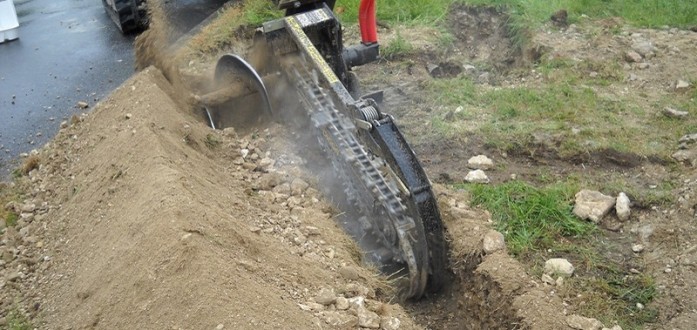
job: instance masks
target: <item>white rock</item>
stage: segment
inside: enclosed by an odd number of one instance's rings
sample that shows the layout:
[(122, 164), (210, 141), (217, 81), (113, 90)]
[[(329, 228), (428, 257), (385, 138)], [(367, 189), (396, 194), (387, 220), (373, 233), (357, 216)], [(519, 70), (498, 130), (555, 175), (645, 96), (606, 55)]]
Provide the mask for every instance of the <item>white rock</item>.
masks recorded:
[(350, 329), (355, 328), (358, 324), (358, 320), (356, 316), (350, 315), (345, 313), (341, 313), (333, 311), (323, 313), (323, 318), (326, 323), (334, 328), (343, 329)]
[(337, 298), (335, 294), (331, 290), (327, 289), (322, 289), (315, 298), (315, 302), (327, 306), (332, 304), (336, 302)]
[(500, 250), (504, 250), (506, 247), (505, 242), (504, 235), (499, 232), (494, 230), (490, 230), (485, 235), (482, 240), (482, 249), (486, 254), (490, 254)]
[(551, 276), (547, 274), (543, 274), (541, 277), (541, 281), (546, 284), (553, 285), (555, 284), (555, 281)]
[(625, 60), (628, 62), (633, 63), (637, 63), (642, 61), (642, 56), (638, 53), (634, 51), (627, 51), (625, 54)]
[(546, 274), (556, 274), (562, 276), (570, 277), (574, 272), (575, 268), (567, 259), (561, 258), (548, 259), (545, 263), (544, 272)]
[(655, 55), (655, 51), (656, 49), (650, 41), (639, 41), (632, 44), (632, 49), (646, 58), (650, 58), (654, 56)]
[(471, 183), (489, 183), (490, 181), (487, 175), (486, 175), (484, 171), (477, 169), (479, 170), (474, 170), (469, 172), (465, 178), (465, 181)]
[(641, 244), (635, 244), (633, 245), (632, 246), (632, 251), (636, 253), (638, 253), (642, 252), (645, 248), (645, 246)]
[(668, 107), (667, 107), (665, 108), (664, 108), (662, 113), (667, 117), (674, 118), (683, 118), (688, 116), (690, 112), (685, 111), (682, 111)]
[(675, 89), (677, 90), (681, 90), (689, 88), (690, 86), (689, 82), (683, 80), (679, 80), (676, 82)]
[(566, 321), (567, 325), (574, 329), (583, 330), (599, 330), (603, 328), (603, 324), (596, 319), (588, 318), (574, 314), (566, 317)]
[(615, 204), (615, 198), (603, 194), (597, 191), (582, 190), (575, 195), (575, 205), (573, 211), (575, 215), (582, 219), (588, 219), (595, 223), (600, 222), (603, 218)]
[(337, 310), (345, 310), (349, 309), (349, 300), (343, 297), (337, 297), (336, 299), (335, 306)]
[(400, 328), (401, 322), (398, 318), (392, 317), (386, 317), (388, 318), (383, 318), (380, 324), (380, 328), (384, 330), (397, 330)]
[(309, 186), (309, 184), (303, 180), (299, 178), (297, 178), (292, 181), (290, 185), (291, 191), (291, 195), (298, 196), (298, 195), (302, 195)]
[(479, 155), (474, 157), (473, 157), (468, 160), (468, 167), (473, 169), (477, 169), (486, 170), (493, 168), (494, 165), (493, 160), (484, 155)]
[(380, 329), (380, 320), (381, 322), (380, 316), (373, 312), (365, 308), (360, 308), (357, 310), (358, 324), (361, 327), (372, 329)]
[(618, 217), (621, 221), (625, 221), (629, 219), (631, 213), (630, 206), (630, 201), (628, 197), (624, 192), (620, 192), (616, 200), (615, 209)]

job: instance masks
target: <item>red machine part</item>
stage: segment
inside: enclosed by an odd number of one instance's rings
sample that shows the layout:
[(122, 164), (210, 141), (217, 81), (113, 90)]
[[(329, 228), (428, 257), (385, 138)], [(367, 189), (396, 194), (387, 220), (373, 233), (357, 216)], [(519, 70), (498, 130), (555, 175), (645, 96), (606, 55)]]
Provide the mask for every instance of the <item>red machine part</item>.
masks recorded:
[(361, 0), (359, 10), (359, 24), (361, 32), (362, 39), (362, 43), (366, 45), (377, 43), (377, 33), (376, 10), (376, 0)]

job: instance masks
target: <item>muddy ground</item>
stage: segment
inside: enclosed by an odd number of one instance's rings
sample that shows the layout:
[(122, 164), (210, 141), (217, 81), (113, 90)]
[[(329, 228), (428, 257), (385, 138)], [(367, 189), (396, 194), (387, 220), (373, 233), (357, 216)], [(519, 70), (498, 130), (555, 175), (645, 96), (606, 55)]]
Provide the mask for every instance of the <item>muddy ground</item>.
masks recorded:
[[(435, 114), (420, 84), (432, 78), (428, 64), (489, 62), (489, 74), (482, 86), (511, 86), (536, 83), (537, 74), (521, 75), (519, 69), (540, 56), (516, 50), (501, 29), (504, 20), (497, 11), (457, 7), (451, 12), (456, 39), (453, 47), (445, 51), (419, 42), (419, 31), (414, 32), (414, 43), (421, 51), (408, 58), (408, 71), (400, 60), (384, 60), (356, 70), (366, 89), (386, 89), (386, 109), (396, 117), (435, 185), (450, 244), (451, 283), (441, 293), (417, 302), (397, 303), (387, 281), (361, 262), (361, 253), (334, 221), (338, 211), (320, 194), (321, 184), (303, 169), (308, 160), (295, 154), (294, 133), (275, 123), (249, 131), (211, 130), (192, 107), (191, 92), (200, 92), (201, 81), (187, 81), (189, 76), (209, 77), (212, 62), (186, 58), (182, 63), (154, 62), (118, 88), (88, 115), (66, 122), (53, 142), (34, 152), (38, 167), (12, 185), (25, 193), (19, 201), (5, 206), (20, 215), (15, 226), (3, 229), (0, 287), (0, 322), (7, 324), (20, 315), (27, 315), (36, 327), (50, 329), (251, 329), (348, 329), (359, 328), (406, 329), (567, 329), (582, 297), (566, 297), (553, 286), (547, 285), (502, 250), (484, 252), (482, 240), (492, 235), (490, 214), (470, 207), (467, 196), (448, 185), (464, 180), (467, 158), (484, 152), (500, 164), (491, 175), (495, 184), (516, 175), (532, 181), (543, 171), (560, 177), (572, 173), (600, 176), (623, 175), (646, 181), (647, 185), (667, 179), (680, 183), (673, 189), (679, 204), (663, 207), (640, 206), (618, 232), (607, 231), (612, 252), (637, 271), (654, 275), (659, 293), (650, 307), (659, 311), (656, 321), (646, 329), (693, 329), (697, 321), (695, 262), (697, 258), (693, 185), (697, 179), (697, 172), (690, 166), (662, 164), (643, 159), (633, 162), (617, 162), (613, 155), (597, 155), (582, 162), (549, 154), (505, 154), (486, 145), (486, 137), (468, 136), (444, 140), (430, 134), (425, 119)], [(613, 89), (641, 88), (643, 97), (662, 97), (677, 71), (695, 70), (697, 32), (662, 30), (637, 30), (621, 25), (627, 35), (586, 34), (594, 23), (566, 29), (543, 27), (534, 40), (547, 55), (617, 59), (634, 32), (653, 39), (658, 49), (648, 72), (630, 66), (626, 74), (649, 75), (658, 79), (629, 80)], [(647, 246), (641, 255), (630, 251), (636, 242)], [(393, 29), (380, 31), (386, 41), (395, 36)], [(478, 26), (479, 36), (467, 35), (468, 26)], [(148, 58), (162, 59), (155, 50)], [(670, 55), (672, 45), (681, 50)]]

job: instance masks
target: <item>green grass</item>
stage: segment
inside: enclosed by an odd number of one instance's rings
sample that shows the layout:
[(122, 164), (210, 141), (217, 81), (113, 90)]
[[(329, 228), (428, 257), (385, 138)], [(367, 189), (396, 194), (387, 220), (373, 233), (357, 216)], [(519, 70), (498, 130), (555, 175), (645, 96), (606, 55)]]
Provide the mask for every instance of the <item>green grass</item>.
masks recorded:
[[(691, 113), (697, 112), (697, 102), (692, 94), (678, 95), (649, 104), (640, 99), (603, 93), (606, 87), (623, 80), (621, 70), (616, 63), (583, 62), (575, 63), (568, 60), (551, 60), (540, 63), (538, 69), (545, 79), (543, 83), (533, 87), (523, 86), (511, 88), (480, 88), (467, 77), (432, 80), (424, 83), (437, 104), (450, 108), (462, 106), (469, 112), (478, 113), (477, 124), (473, 131), (470, 125), (460, 125), (468, 118), (459, 118), (443, 123), (452, 127), (448, 130), (457, 134), (472, 133), (486, 136), (489, 146), (506, 151), (510, 149), (533, 149), (538, 147), (533, 136), (548, 135), (547, 146), (556, 149), (560, 156), (565, 157), (606, 149), (611, 149), (646, 156), (658, 156), (667, 160), (673, 151), (675, 142), (683, 135), (691, 133), (697, 125), (697, 118), (691, 117), (678, 120), (655, 115), (666, 106), (677, 107)], [(469, 127), (467, 132), (459, 131), (461, 127)], [(596, 72), (598, 76), (590, 77), (589, 72)]]
[[(573, 194), (578, 190), (578, 183), (572, 177), (568, 182), (555, 183), (539, 188), (520, 181), (513, 181), (495, 186), (487, 185), (467, 185), (463, 187), (471, 193), (472, 204), (482, 206), (491, 213), (497, 230), (504, 234), (508, 250), (529, 268), (535, 276), (540, 276), (545, 260), (552, 257), (566, 257), (576, 266), (575, 276), (567, 279), (564, 285), (559, 289), (559, 295), (577, 307), (580, 314), (596, 317), (607, 325), (616, 322), (625, 329), (640, 329), (643, 324), (656, 321), (657, 311), (647, 306), (657, 295), (655, 282), (651, 276), (644, 274), (633, 274), (623, 265), (607, 257), (619, 249), (626, 248), (600, 237), (594, 224), (577, 218), (572, 213)], [(643, 309), (637, 308), (637, 302), (645, 305)]]
[[(446, 16), (448, 7), (454, 0), (412, 0), (408, 1), (398, 0), (381, 0), (377, 2), (377, 14), (378, 20), (391, 23), (397, 23), (409, 25), (432, 25), (441, 21)], [(355, 23), (358, 18), (358, 11), (360, 0), (338, 0), (335, 7), (340, 9), (340, 18), (343, 22), (350, 23)]]
[(551, 185), (545, 188), (537, 188), (520, 181), (512, 181), (507, 183), (495, 186), (485, 185), (470, 185), (466, 188), (472, 193), (472, 204), (482, 206), (491, 212), (497, 229), (504, 234), (510, 252), (515, 255), (521, 256), (559, 246), (564, 243), (566, 238), (572, 238), (586, 237), (595, 232), (595, 226), (574, 216), (572, 212), (571, 200), (578, 188), (572, 184), (559, 184)]
[(6, 317), (6, 325), (8, 330), (30, 330), (34, 329), (27, 317), (20, 312), (16, 309), (11, 310)]
[[(605, 267), (597, 276), (585, 276), (568, 279), (560, 295), (578, 307), (578, 313), (582, 315), (592, 315), (607, 325), (617, 322), (624, 330), (643, 329), (643, 324), (657, 322), (658, 310), (647, 306), (657, 295), (656, 283), (652, 277), (644, 274), (633, 274), (620, 270), (610, 261), (604, 260), (609, 267)], [(641, 309), (637, 307), (637, 302), (645, 306)]]
[(592, 18), (604, 18), (618, 16), (623, 18), (633, 25), (644, 27), (657, 27), (665, 25), (679, 27), (687, 27), (694, 26), (697, 15), (697, 8), (693, 0), (666, 0), (654, 1), (632, 0), (502, 0), (467, 0), (462, 2), (473, 4), (493, 5), (504, 7), (514, 15), (521, 16), (524, 20), (533, 24), (549, 20), (550, 15), (560, 9), (566, 9), (569, 13), (571, 22), (577, 21), (581, 15), (586, 15)]
[(244, 2), (244, 5), (232, 5), (223, 12), (190, 41), (189, 47), (196, 52), (206, 54), (214, 53), (234, 43), (239, 39), (240, 30), (245, 27), (250, 27), (254, 28), (259, 26), (263, 23), (283, 16), (283, 12), (276, 9), (272, 2), (267, 0), (249, 0)]
[(380, 52), (382, 57), (386, 58), (391, 60), (406, 56), (414, 52), (414, 46), (407, 40), (397, 31), (396, 37), (385, 46), (381, 48)]
[[(616, 16), (622, 17), (630, 23), (642, 27), (657, 27), (665, 25), (679, 27), (690, 27), (696, 25), (697, 7), (692, 0), (667, 0), (655, 1), (633, 0), (485, 0), (414, 0), (410, 1), (392, 0), (382, 0), (377, 2), (377, 13), (378, 19), (388, 22), (396, 22), (404, 24), (426, 24), (431, 25), (442, 21), (447, 14), (447, 8), (454, 2), (476, 5), (490, 5), (504, 8), (512, 17), (512, 23), (517, 25), (534, 26), (547, 21), (554, 12), (560, 9), (566, 9), (569, 13), (571, 22), (578, 21), (582, 14), (594, 18), (604, 18)], [(348, 23), (357, 22), (359, 0), (338, 0), (336, 6), (342, 8), (340, 18)]]

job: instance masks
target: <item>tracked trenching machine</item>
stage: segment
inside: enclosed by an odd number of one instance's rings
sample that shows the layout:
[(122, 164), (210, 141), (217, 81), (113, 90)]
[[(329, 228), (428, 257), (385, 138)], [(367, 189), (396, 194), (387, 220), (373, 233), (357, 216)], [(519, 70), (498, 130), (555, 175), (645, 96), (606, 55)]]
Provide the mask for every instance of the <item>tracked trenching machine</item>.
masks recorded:
[[(304, 143), (305, 149), (318, 150), (327, 163), (330, 181), (339, 181), (338, 186), (331, 194), (345, 213), (345, 228), (362, 246), (369, 261), (399, 280), (402, 298), (420, 298), (424, 293), (438, 290), (446, 281), (447, 253), (443, 227), (432, 187), (421, 165), (391, 116), (381, 112), (382, 91), (361, 96), (357, 78), (351, 68), (377, 60), (379, 53), (376, 31), (375, 0), (363, 0), (360, 6), (360, 24), (362, 43), (344, 48), (341, 25), (333, 12), (334, 1), (302, 0), (280, 0), (278, 6), (287, 12), (284, 18), (268, 22), (259, 29), (255, 44), (263, 44), (264, 52), (249, 57), (250, 62), (263, 63), (254, 67), (238, 55), (224, 55), (217, 64), (215, 76), (221, 89), (210, 94), (226, 94), (226, 103), (204, 102), (213, 99), (210, 95), (202, 97), (206, 116), (212, 126), (220, 125), (220, 115), (229, 114), (235, 117), (236, 107), (242, 105), (238, 98), (252, 94), (259, 96), (255, 112), (258, 117), (285, 122), (301, 122), (302, 131), (310, 131), (315, 145)], [(293, 93), (275, 93), (279, 80), (284, 80)]]

